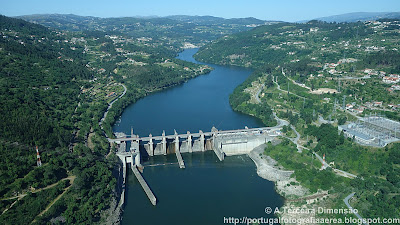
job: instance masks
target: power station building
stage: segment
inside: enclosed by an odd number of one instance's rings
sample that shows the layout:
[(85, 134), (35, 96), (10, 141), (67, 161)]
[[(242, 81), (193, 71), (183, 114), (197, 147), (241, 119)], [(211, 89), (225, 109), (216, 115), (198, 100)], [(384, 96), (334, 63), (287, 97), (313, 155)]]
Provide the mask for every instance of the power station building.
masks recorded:
[(338, 127), (339, 132), (343, 131), (345, 136), (350, 138), (354, 138), (356, 142), (362, 145), (381, 147), (383, 147), (392, 142), (399, 141), (400, 131), (400, 123), (380, 116), (375, 115), (362, 118), (353, 123), (342, 125)]

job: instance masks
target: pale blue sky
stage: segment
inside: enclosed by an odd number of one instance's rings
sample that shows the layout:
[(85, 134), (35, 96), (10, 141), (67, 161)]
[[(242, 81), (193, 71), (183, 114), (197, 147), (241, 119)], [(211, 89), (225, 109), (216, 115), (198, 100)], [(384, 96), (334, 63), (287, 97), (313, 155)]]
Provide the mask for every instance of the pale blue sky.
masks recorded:
[(353, 12), (389, 12), (400, 11), (400, 0), (337, 0), (331, 1), (323, 0), (247, 0), (243, 1), (227, 0), (200, 0), (196, 1), (186, 0), (110, 0), (17, 0), (0, 0), (0, 14), (8, 16), (17, 16), (22, 15), (52, 13), (69, 14), (69, 13), (86, 16), (107, 17), (138, 16), (151, 16), (155, 15), (159, 16), (176, 15), (208, 15), (228, 18), (251, 17), (267, 20), (282, 20), (291, 22), (295, 21), (312, 19), (320, 17)]

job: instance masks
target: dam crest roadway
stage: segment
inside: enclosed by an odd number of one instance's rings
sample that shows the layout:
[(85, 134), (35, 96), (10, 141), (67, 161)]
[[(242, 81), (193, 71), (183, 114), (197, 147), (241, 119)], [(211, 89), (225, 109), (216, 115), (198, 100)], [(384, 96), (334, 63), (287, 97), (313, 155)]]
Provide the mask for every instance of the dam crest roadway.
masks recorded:
[[(157, 199), (144, 179), (139, 171), (143, 171), (143, 167), (141, 164), (142, 157), (149, 157), (159, 155), (176, 154), (179, 167), (184, 169), (185, 165), (181, 153), (186, 153), (210, 151), (214, 151), (219, 160), (223, 161), (226, 155), (233, 155), (246, 154), (255, 148), (270, 141), (281, 134), (279, 125), (275, 127), (247, 128), (243, 129), (220, 131), (214, 127), (208, 132), (199, 131), (198, 133), (190, 133), (189, 131), (185, 134), (178, 134), (175, 130), (173, 135), (165, 135), (165, 131), (159, 136), (152, 136), (151, 134), (147, 137), (143, 137), (133, 134), (133, 129), (130, 136), (123, 133), (115, 133), (116, 137), (115, 139), (108, 138), (109, 142), (116, 145), (118, 150), (116, 154), (122, 162), (123, 166), (123, 180), (121, 198), (119, 204), (121, 207), (124, 203), (124, 197), (126, 181), (126, 174), (127, 165), (130, 164), (132, 170), (152, 204), (156, 205)], [(131, 146), (128, 152), (126, 147), (130, 140)]]

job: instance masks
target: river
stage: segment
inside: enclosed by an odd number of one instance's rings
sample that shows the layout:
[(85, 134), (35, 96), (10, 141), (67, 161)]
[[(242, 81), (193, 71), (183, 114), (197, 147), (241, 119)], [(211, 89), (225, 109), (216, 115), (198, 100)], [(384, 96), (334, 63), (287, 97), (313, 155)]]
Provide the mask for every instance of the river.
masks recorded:
[[(202, 153), (182, 154), (187, 169), (179, 169), (175, 155), (152, 157), (148, 162), (144, 162), (145, 169), (143, 175), (156, 196), (158, 201), (156, 206), (152, 206), (131, 170), (128, 175), (126, 198), (126, 204), (124, 210), (122, 224), (137, 224), (142, 225), (151, 224), (191, 224), (195, 225), (214, 224), (224, 224), (224, 218), (233, 217), (271, 217), (264, 212), (266, 207), (279, 207), (283, 205), (283, 199), (275, 192), (273, 183), (259, 177), (256, 172), (256, 166), (247, 155), (226, 157), (221, 163), (212, 151)], [(247, 78), (252, 71), (244, 68), (222, 66), (207, 64), (215, 69), (211, 73), (194, 78), (181, 85), (152, 94), (138, 101), (125, 109), (120, 120), (113, 128), (114, 132), (121, 132), (130, 133), (130, 128), (134, 127), (134, 133), (140, 136), (147, 136), (151, 133), (154, 137), (160, 135), (164, 129), (167, 134), (174, 134), (174, 129), (179, 133), (206, 131), (210, 131), (212, 126), (222, 130), (258, 127), (263, 126), (262, 122), (256, 118), (233, 111), (229, 104), (229, 96), (235, 88)], [(198, 49), (187, 49), (176, 58), (197, 63), (192, 57)]]

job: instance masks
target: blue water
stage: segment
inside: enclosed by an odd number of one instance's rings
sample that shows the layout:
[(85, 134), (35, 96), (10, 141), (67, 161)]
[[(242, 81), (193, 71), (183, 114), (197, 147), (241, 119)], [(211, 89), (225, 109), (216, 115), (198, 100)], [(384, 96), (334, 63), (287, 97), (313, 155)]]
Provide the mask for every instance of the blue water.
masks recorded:
[[(250, 116), (233, 111), (229, 104), (229, 96), (238, 85), (242, 83), (250, 74), (252, 70), (235, 67), (230, 67), (207, 64), (215, 68), (210, 74), (202, 75), (183, 84), (148, 96), (127, 107), (121, 117), (121, 122), (114, 127), (114, 131), (129, 133), (132, 126), (134, 129), (134, 133), (140, 136), (147, 136), (151, 133), (155, 136), (161, 135), (162, 131), (165, 130), (167, 134), (173, 134), (174, 128), (180, 133), (204, 131), (210, 131), (213, 125), (220, 130), (237, 129), (247, 127), (263, 127), (262, 121)], [(181, 53), (177, 58), (184, 60), (199, 63), (194, 60), (192, 56), (198, 49), (188, 49)]]
[[(224, 224), (224, 217), (270, 217), (264, 211), (265, 207), (280, 207), (283, 203), (283, 199), (275, 192), (273, 183), (259, 177), (256, 172), (256, 167), (247, 155), (226, 157), (221, 163), (212, 151), (202, 153), (182, 154), (187, 169), (179, 169), (175, 155), (151, 157), (149, 161), (144, 162), (145, 167), (143, 175), (158, 200), (157, 205), (153, 206), (132, 173), (128, 174), (125, 209), (123, 215), (122, 224), (137, 224), (142, 225), (151, 224), (192, 225)], [(252, 71), (240, 68), (211, 65), (214, 69), (210, 74), (200, 76), (181, 85), (152, 94), (140, 100), (126, 109), (121, 117), (121, 122), (114, 125), (114, 131), (129, 133), (132, 125), (135, 134), (142, 136), (155, 135), (160, 135), (164, 129), (167, 134), (172, 134), (175, 128), (179, 133), (194, 132), (200, 130), (209, 131), (213, 125), (222, 130), (264, 126), (261, 121), (250, 116), (235, 112), (231, 108), (229, 104), (229, 96), (235, 88), (245, 80)], [(189, 49), (181, 53), (177, 58), (198, 63), (191, 57), (198, 49)]]

